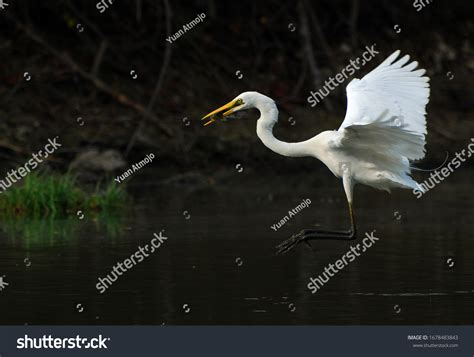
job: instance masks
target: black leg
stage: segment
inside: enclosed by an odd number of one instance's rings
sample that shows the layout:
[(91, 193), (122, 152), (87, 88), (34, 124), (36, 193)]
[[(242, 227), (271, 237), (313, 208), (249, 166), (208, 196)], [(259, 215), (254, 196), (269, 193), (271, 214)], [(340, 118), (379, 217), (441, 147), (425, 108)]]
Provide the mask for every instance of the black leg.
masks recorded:
[(277, 246), (277, 254), (281, 254), (285, 253), (295, 246), (302, 242), (303, 242), (310, 246), (309, 241), (319, 239), (342, 240), (351, 240), (356, 239), (356, 230), (355, 219), (352, 206), (349, 202), (349, 210), (351, 222), (351, 229), (347, 231), (332, 230), (312, 229), (303, 230), (298, 233), (294, 235)]

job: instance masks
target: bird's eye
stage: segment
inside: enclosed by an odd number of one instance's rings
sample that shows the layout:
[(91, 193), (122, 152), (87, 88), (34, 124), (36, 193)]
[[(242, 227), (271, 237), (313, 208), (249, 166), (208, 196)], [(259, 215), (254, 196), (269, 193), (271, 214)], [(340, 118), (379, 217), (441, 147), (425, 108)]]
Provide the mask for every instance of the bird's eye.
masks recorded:
[(238, 105), (242, 105), (243, 104), (243, 100), (242, 99), (238, 99), (236, 103)]

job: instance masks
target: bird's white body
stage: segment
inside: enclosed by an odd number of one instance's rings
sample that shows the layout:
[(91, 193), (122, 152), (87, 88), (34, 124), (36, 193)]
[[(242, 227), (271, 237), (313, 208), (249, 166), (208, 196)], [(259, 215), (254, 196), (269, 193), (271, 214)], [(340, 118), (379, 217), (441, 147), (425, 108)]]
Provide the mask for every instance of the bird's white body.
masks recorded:
[(339, 130), (325, 131), (303, 142), (289, 143), (278, 140), (273, 136), (272, 129), (278, 119), (278, 109), (272, 99), (257, 92), (246, 92), (236, 97), (242, 99), (245, 107), (255, 107), (261, 112), (257, 124), (257, 133), (263, 144), (275, 152), (285, 156), (299, 157), (308, 156), (315, 157), (324, 163), (334, 175), (343, 179), (344, 186), (348, 201), (352, 203), (352, 188), (358, 182), (375, 188), (389, 191), (394, 187), (413, 189), (419, 189), (418, 184), (410, 176), (410, 161), (423, 158), (426, 132), (425, 107), (428, 102), (429, 92), (428, 78), (423, 76), (424, 70), (412, 71), (417, 65), (417, 61), (404, 66), (409, 61), (409, 55), (394, 62), (400, 51), (396, 51), (374, 70), (361, 80), (355, 79), (347, 85), (348, 106), (345, 118)]
[[(361, 149), (340, 145), (341, 140), (343, 140), (344, 134), (337, 130), (325, 131), (306, 141), (295, 143), (282, 142), (270, 137), (265, 114), (264, 112), (257, 123), (257, 134), (264, 144), (273, 151), (284, 156), (297, 157), (305, 157), (310, 156), (322, 161), (336, 177), (343, 178), (345, 174), (353, 184), (360, 183), (379, 189), (389, 190), (394, 187), (407, 188), (417, 188), (417, 183), (406, 174), (409, 169), (409, 161), (400, 157), (394, 166), (388, 165), (391, 161), (397, 161), (394, 157), (389, 157), (378, 151), (377, 144), (372, 148)], [(352, 196), (348, 197), (352, 202)]]
[(425, 109), (429, 96), (429, 77), (424, 77), (425, 69), (414, 70), (417, 66), (417, 62), (408, 63), (409, 55), (396, 60), (401, 51), (396, 51), (361, 80), (353, 79), (346, 88), (348, 102), (346, 115), (339, 129), (331, 131), (325, 131), (305, 141), (293, 143), (284, 142), (274, 137), (273, 128), (278, 120), (278, 110), (274, 100), (257, 92), (244, 92), (230, 102), (206, 115), (203, 119), (209, 119), (205, 126), (217, 121), (216, 116), (224, 117), (240, 110), (254, 108), (260, 110), (260, 116), (257, 121), (257, 134), (263, 144), (273, 151), (284, 156), (297, 157), (309, 156), (319, 159), (338, 177), (342, 180), (348, 203), (351, 222), (350, 231), (303, 230), (278, 246), (278, 253), (286, 252), (298, 243), (312, 239), (337, 239), (350, 240), (356, 238), (356, 227), (352, 203), (354, 184), (361, 183), (379, 189), (390, 191), (393, 187), (422, 190), (410, 175), (411, 170), (410, 162), (424, 157), (426, 128)]

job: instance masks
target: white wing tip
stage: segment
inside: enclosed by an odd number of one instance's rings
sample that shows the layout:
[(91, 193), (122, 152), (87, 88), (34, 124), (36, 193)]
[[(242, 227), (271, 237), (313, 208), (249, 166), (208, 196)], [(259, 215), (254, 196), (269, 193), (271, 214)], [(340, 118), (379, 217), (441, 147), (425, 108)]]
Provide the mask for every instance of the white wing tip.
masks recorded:
[(395, 51), (384, 60), (377, 68), (381, 68), (383, 67), (390, 66), (400, 54), (401, 51), (399, 49)]
[(390, 58), (391, 59), (390, 64), (391, 64), (400, 56), (401, 52), (400, 48), (399, 50), (398, 48), (397, 50), (393, 52), (389, 57), (388, 55), (387, 61)]

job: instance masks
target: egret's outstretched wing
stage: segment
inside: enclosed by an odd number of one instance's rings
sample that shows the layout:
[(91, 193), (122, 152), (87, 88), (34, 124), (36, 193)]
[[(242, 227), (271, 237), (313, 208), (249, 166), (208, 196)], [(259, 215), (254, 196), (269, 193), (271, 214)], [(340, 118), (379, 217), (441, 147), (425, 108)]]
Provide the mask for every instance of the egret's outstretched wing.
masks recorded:
[(346, 116), (338, 131), (342, 134), (339, 144), (348, 147), (359, 148), (366, 147), (372, 150), (385, 150), (386, 154), (399, 155), (411, 160), (424, 158), (424, 150), (426, 129), (425, 108), (429, 98), (429, 78), (424, 75), (425, 69), (413, 70), (418, 66), (417, 62), (408, 63), (410, 57), (406, 55), (395, 62), (401, 51), (397, 50), (377, 67), (361, 79), (355, 79), (350, 82), (346, 89), (348, 101)]

